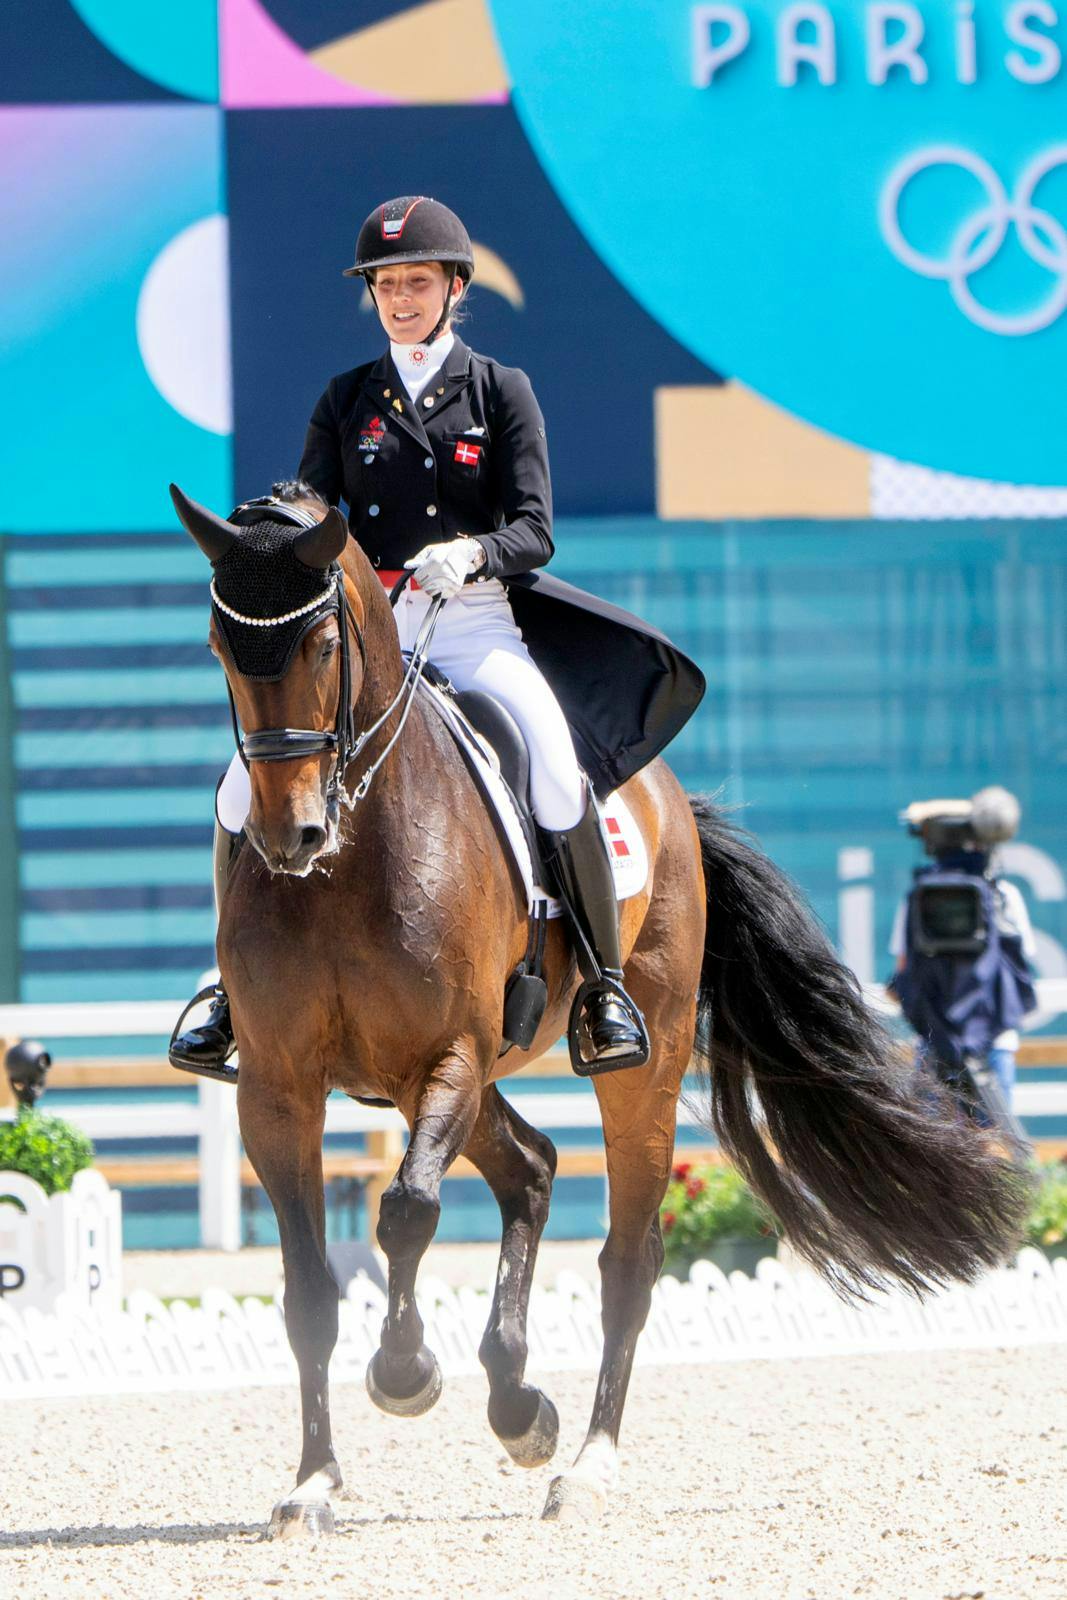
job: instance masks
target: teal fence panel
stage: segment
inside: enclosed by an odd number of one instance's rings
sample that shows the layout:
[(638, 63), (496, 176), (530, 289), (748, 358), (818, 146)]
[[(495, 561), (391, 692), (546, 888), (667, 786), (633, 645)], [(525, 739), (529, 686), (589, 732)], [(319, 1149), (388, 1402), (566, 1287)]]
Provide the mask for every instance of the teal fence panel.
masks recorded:
[[(699, 661), (710, 682), (706, 701), (667, 756), (689, 790), (721, 791), (774, 857), (794, 875), (863, 976), (885, 976), (889, 922), (916, 855), (895, 818), (908, 801), (1004, 783), (1019, 795), (1025, 813), (1019, 847), (1009, 857), (1039, 932), (1042, 972), (1067, 973), (1067, 821), (1063, 806), (1067, 737), (1067, 531), (1061, 522), (933, 523), (671, 523), (625, 518), (565, 520), (558, 525), (554, 570), (660, 624)], [(12, 811), (18, 845), (0, 872), (1, 986), (27, 1000), (182, 997), (213, 959), (209, 853), (213, 789), (232, 747), (222, 679), (206, 652), (207, 572), (201, 556), (182, 535), (9, 536), (4, 542), (5, 709), (0, 704), (0, 811)]]

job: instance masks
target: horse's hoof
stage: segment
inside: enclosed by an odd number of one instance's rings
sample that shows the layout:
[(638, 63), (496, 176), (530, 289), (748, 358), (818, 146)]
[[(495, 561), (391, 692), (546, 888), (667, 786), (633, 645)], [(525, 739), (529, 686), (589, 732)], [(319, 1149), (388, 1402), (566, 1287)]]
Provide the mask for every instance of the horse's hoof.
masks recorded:
[(550, 1485), (542, 1518), (547, 1521), (572, 1522), (591, 1522), (600, 1518), (606, 1508), (607, 1495), (602, 1487), (590, 1479), (573, 1474), (563, 1474), (553, 1479)]
[(332, 1509), (327, 1501), (306, 1501), (282, 1500), (274, 1507), (267, 1531), (267, 1537), (271, 1539), (309, 1538), (314, 1539), (335, 1533), (335, 1521)]
[(538, 1409), (533, 1422), (523, 1434), (515, 1438), (499, 1437), (512, 1460), (519, 1466), (532, 1469), (543, 1465), (550, 1461), (555, 1454), (559, 1432), (559, 1417), (555, 1405), (543, 1392), (539, 1392)]
[(400, 1417), (414, 1418), (427, 1412), (436, 1404), (442, 1391), (442, 1374), (436, 1357), (424, 1347), (419, 1355), (430, 1364), (429, 1376), (420, 1388), (409, 1396), (394, 1396), (383, 1389), (378, 1380), (377, 1371), (382, 1354), (380, 1349), (367, 1366), (365, 1378), (368, 1394), (377, 1407), (388, 1414)]

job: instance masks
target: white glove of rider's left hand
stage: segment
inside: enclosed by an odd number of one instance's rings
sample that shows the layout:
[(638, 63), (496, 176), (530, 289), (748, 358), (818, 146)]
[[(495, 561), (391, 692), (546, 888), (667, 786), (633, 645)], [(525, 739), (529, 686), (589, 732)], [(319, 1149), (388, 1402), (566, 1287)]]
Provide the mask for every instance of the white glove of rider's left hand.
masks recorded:
[(473, 539), (459, 538), (449, 541), (428, 545), (405, 563), (405, 568), (414, 570), (414, 578), (418, 585), (433, 597), (449, 599), (455, 596), (463, 586), (466, 578), (483, 563), (478, 558), (482, 553), (482, 547)]

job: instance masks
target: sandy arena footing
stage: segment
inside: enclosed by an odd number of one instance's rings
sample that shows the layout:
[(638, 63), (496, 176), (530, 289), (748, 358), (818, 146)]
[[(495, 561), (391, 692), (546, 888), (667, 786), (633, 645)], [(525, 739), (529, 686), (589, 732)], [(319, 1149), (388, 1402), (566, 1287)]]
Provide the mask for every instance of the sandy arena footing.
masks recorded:
[(1067, 1592), (1067, 1533), (1063, 1490), (1067, 1425), (1060, 1349), (954, 1352), (641, 1370), (636, 1374), (624, 1425), (622, 1486), (607, 1516), (595, 1525), (563, 1526), (538, 1520), (550, 1477), (580, 1444), (592, 1396), (592, 1373), (544, 1379), (563, 1416), (561, 1449), (554, 1466), (527, 1473), (512, 1465), (483, 1420), (486, 1389), (480, 1378), (452, 1382), (434, 1412), (412, 1423), (377, 1413), (360, 1387), (340, 1386), (332, 1395), (335, 1433), (346, 1484), (335, 1537), (317, 1544), (270, 1544), (261, 1538), (272, 1504), (291, 1482), (299, 1437), (294, 1389), (13, 1403), (5, 1406), (0, 1593), (49, 1600), (57, 1596), (114, 1600), (251, 1600), (268, 1596), (544, 1600), (660, 1600), (719, 1595), (727, 1600), (1052, 1600)]

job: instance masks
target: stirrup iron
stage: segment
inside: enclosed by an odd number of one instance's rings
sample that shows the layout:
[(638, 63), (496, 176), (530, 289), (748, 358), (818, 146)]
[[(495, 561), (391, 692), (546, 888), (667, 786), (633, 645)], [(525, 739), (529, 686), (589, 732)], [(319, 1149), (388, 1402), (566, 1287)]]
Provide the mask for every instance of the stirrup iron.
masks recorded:
[[(571, 1068), (578, 1077), (591, 1077), (627, 1068), (647, 1065), (651, 1052), (651, 1042), (644, 1016), (617, 980), (604, 974), (599, 977), (583, 981), (573, 1000), (568, 1021), (568, 1047)], [(639, 1042), (628, 1052), (603, 1058), (587, 1057), (582, 1053), (582, 1038), (586, 1032), (585, 1013), (588, 1001), (606, 992), (616, 999), (639, 1036)]]
[(220, 1066), (197, 1064), (175, 1056), (173, 1050), (176, 1041), (181, 1035), (186, 1017), (198, 1005), (205, 1002), (216, 1002), (226, 998), (221, 982), (203, 987), (184, 1007), (173, 1029), (168, 1045), (168, 1061), (173, 1068), (220, 1082), (233, 1085), (237, 1083), (238, 1069), (228, 1064), (236, 1049), (236, 1041), (232, 1040)]

